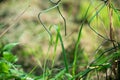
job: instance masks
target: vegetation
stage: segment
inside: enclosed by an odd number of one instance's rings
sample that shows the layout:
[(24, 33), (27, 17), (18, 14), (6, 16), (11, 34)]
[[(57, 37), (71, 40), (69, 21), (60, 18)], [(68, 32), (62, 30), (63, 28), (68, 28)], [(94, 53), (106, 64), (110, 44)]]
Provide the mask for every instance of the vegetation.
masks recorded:
[[(120, 1), (106, 0), (90, 0), (82, 1), (76, 0), (76, 2), (67, 0), (60, 0), (56, 1), (52, 0), (31, 1), (24, 1), (25, 3), (24, 5), (22, 1), (18, 1), (21, 6), (18, 5), (17, 1), (11, 0), (8, 1), (0, 0), (1, 7), (0, 16), (0, 40), (1, 38), (0, 47), (0, 80), (119, 80), (120, 78), (120, 46), (119, 39), (120, 13), (119, 5), (117, 5)], [(15, 20), (13, 15), (17, 15), (19, 13)], [(16, 13), (12, 11), (14, 6)], [(42, 10), (37, 10), (40, 6)], [(9, 20), (9, 16), (14, 20)], [(41, 5), (36, 7), (32, 5)], [(20, 14), (20, 8), (22, 11)], [(25, 9), (26, 3), (27, 7)], [(35, 10), (34, 12), (30, 10)], [(32, 14), (36, 16), (31, 15)]]

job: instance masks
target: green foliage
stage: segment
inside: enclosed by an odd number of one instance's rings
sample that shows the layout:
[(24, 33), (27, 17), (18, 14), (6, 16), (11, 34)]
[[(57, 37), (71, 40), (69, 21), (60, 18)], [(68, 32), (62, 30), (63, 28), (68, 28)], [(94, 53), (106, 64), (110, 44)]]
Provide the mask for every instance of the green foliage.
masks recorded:
[(9, 43), (11, 44), (7, 44), (3, 49), (3, 51), (5, 51), (10, 52), (13, 48), (14, 47), (20, 43)]
[(3, 58), (7, 61), (13, 63), (14, 63), (19, 59), (11, 53), (9, 52), (3, 52)]
[[(79, 60), (78, 57), (81, 53), (79, 52), (78, 51), (81, 39), (81, 36), (84, 24), (87, 22), (85, 22), (87, 19), (88, 23), (87, 23), (91, 30), (100, 37), (106, 40), (107, 40), (106, 38), (96, 31), (93, 27), (93, 25), (98, 26), (98, 27), (102, 25), (100, 24), (103, 23), (105, 27), (109, 27), (110, 22), (109, 17), (109, 16), (111, 17), (111, 14), (110, 16), (109, 14), (108, 8), (109, 8), (108, 4), (107, 4), (103, 2), (103, 3), (99, 1), (92, 1), (88, 6), (88, 3), (86, 3), (79, 9), (81, 9), (80, 12), (82, 14), (79, 14), (77, 19), (81, 19), (84, 21), (81, 24), (77, 39), (76, 43), (74, 47), (75, 47), (75, 50), (73, 51), (74, 55), (73, 63), (74, 64), (70, 65), (68, 63), (66, 54), (67, 54), (65, 50), (63, 40), (62, 42), (62, 37), (60, 33), (60, 28), (57, 26), (55, 27), (57, 32), (56, 43), (58, 43), (58, 39), (59, 37), (62, 48), (62, 53), (64, 58), (63, 58), (64, 60), (63, 61), (65, 66), (64, 68), (66, 69), (64, 69), (57, 74), (56, 75), (55, 77), (50, 80), (58, 79), (59, 80), (66, 79), (66, 78), (70, 80), (81, 79), (85, 77), (86, 77), (86, 80), (88, 76), (86, 75), (92, 74), (91, 72), (95, 73), (96, 69), (98, 71), (104, 71), (112, 67), (112, 62), (110, 62), (120, 56), (119, 52), (112, 52), (111, 50), (115, 49), (116, 47), (118, 48), (119, 46), (116, 46), (104, 52), (105, 51), (101, 51), (101, 53), (97, 54), (97, 58), (96, 56), (95, 58), (91, 63), (87, 65), (88, 67), (84, 70), (80, 72), (76, 73), (78, 68), (77, 65), (77, 60)], [(119, 20), (119, 15), (115, 8), (112, 5), (111, 7), (114, 11), (118, 17)], [(71, 66), (72, 66), (72, 75), (69, 71)], [(115, 18), (116, 20), (116, 16), (114, 15), (113, 14), (112, 18)], [(105, 53), (110, 53), (110, 55), (108, 55)], [(94, 23), (97, 21), (98, 24)], [(44, 24), (43, 25), (42, 23), (43, 27), (45, 27)], [(56, 45), (55, 47), (55, 52), (56, 50)], [(115, 23), (116, 24), (119, 22)], [(80, 54), (77, 54), (78, 53)]]
[[(95, 30), (98, 27), (101, 26), (102, 22), (105, 27), (109, 27), (110, 23), (109, 16), (109, 12), (108, 8), (111, 8), (113, 10), (113, 14), (112, 19), (113, 17), (115, 26), (120, 25), (119, 20), (120, 22), (120, 17), (119, 12), (114, 6), (112, 2), (110, 7), (106, 3), (99, 1), (91, 0), (91, 2), (86, 2), (80, 6), (80, 10), (77, 12), (81, 13), (77, 15), (77, 19), (79, 20), (81, 19), (82, 20), (81, 25), (77, 34), (77, 40), (74, 40), (75, 44), (73, 45), (75, 45), (73, 50), (71, 50), (71, 54), (68, 54), (65, 48), (65, 44), (63, 40), (63, 36), (62, 36), (60, 27), (63, 27), (59, 25), (57, 25), (51, 26), (50, 29), (47, 28), (42, 21), (40, 15), (49, 11), (56, 8), (62, 18), (63, 18), (65, 30), (65, 35), (66, 33), (66, 21), (61, 12), (59, 8), (60, 3), (58, 3), (62, 0), (60, 0), (56, 3), (55, 3), (51, 0), (49, 0), (54, 6), (47, 9), (39, 13), (38, 16), (40, 22), (48, 33), (50, 37), (50, 42), (49, 47), (47, 53), (49, 53), (52, 45), (53, 47), (53, 52), (54, 56), (52, 61), (52, 65), (50, 62), (50, 66), (52, 67), (48, 67), (47, 64), (48, 55), (44, 57), (46, 57), (43, 68), (43, 72), (42, 74), (38, 76), (32, 75), (32, 73), (37, 67), (36, 65), (29, 73), (25, 73), (22, 69), (21, 65), (17, 65), (16, 62), (18, 61), (18, 57), (14, 55), (13, 56), (12, 50), (15, 46), (19, 44), (20, 43), (12, 43), (8, 44), (1, 48), (0, 53), (0, 80), (78, 80), (76, 79), (91, 80), (93, 76), (94, 78), (93, 74), (98, 75), (95, 73), (100, 72), (104, 74), (108, 71), (107, 70), (112, 68), (114, 60), (118, 59), (120, 56), (120, 50), (119, 42), (115, 41), (112, 42), (112, 40), (103, 36)], [(82, 31), (84, 27), (84, 25), (87, 25), (90, 29), (92, 31), (98, 36), (103, 39), (109, 41), (111, 44), (116, 43), (114, 44), (111, 49), (108, 45), (108, 49), (101, 50), (103, 49), (99, 48), (98, 47), (98, 51), (96, 51), (96, 54), (93, 54), (94, 58), (92, 61), (85, 55), (84, 49), (81, 49), (80, 46)], [(62, 68), (58, 67), (57, 68), (54, 73), (55, 65), (55, 59), (57, 51), (57, 47), (59, 46), (59, 42), (61, 45), (61, 46), (63, 61), (61, 57), (61, 61), (65, 64), (64, 65), (62, 64), (58, 65), (63, 67)], [(70, 58), (72, 63), (69, 63), (68, 60), (68, 56), (66, 55), (69, 55), (73, 57), (74, 58)], [(52, 27), (54, 27), (56, 34), (53, 35), (51, 31)], [(0, 24), (0, 28), (4, 27), (2, 26), (4, 25)], [(86, 63), (82, 63), (83, 60), (87, 62)], [(33, 22), (32, 26), (36, 26)], [(96, 42), (93, 42), (93, 44), (96, 44)], [(94, 29), (93, 26), (97, 27)], [(38, 52), (40, 52), (40, 51), (38, 48)], [(91, 46), (92, 45), (88, 46), (91, 47)], [(87, 19), (87, 24), (86, 22)], [(83, 69), (80, 68), (82, 67)], [(120, 69), (119, 67), (118, 70)], [(107, 76), (106, 74), (105, 77)]]
[(30, 77), (25, 77), (28, 75), (24, 72), (23, 72), (22, 68), (19, 67), (21, 66), (14, 64), (17, 62), (18, 58), (11, 53), (12, 48), (13, 48), (19, 43), (11, 43), (6, 45), (5, 45), (1, 51), (3, 52), (1, 52), (2, 56), (0, 58), (0, 80), (13, 80), (11, 79), (20, 80), (27, 80), (27, 78), (28, 78)]
[(67, 59), (65, 50), (64, 46), (60, 32), (59, 26), (58, 28), (56, 25), (56, 30), (58, 34), (60, 41), (62, 49), (62, 53), (64, 58), (65, 68), (66, 66), (66, 72), (69, 72)]
[(6, 65), (8, 64), (3, 61), (1, 61), (0, 64), (0, 73), (8, 73), (9, 71), (9, 67), (10, 69), (9, 65)]

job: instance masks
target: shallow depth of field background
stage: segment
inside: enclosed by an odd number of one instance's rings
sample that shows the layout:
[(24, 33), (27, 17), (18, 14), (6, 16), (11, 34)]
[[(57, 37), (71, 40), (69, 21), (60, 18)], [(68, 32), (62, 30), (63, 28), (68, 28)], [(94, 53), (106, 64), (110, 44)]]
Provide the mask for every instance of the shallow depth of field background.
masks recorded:
[[(55, 73), (59, 70), (56, 70), (64, 67), (61, 45), (59, 41), (57, 47), (55, 55), (54, 52), (54, 42), (52, 46), (51, 44), (50, 46), (50, 37), (48, 33), (45, 30), (42, 25), (39, 21), (38, 16), (39, 12), (40, 12), (53, 6), (49, 1), (50, 0), (0, 0), (0, 46), (10, 43), (18, 42), (19, 44), (12, 50), (13, 54), (17, 55), (19, 60), (18, 60), (17, 64), (21, 65), (25, 72), (28, 72), (32, 70), (35, 65), (39, 66), (33, 72), (33, 74), (37, 75), (41, 75), (43, 73), (44, 65), (45, 61), (48, 68), (52, 67), (53, 58), (54, 60), (54, 65)], [(89, 27), (87, 24), (88, 22), (91, 18), (97, 11), (98, 8), (99, 10), (99, 5), (105, 4), (102, 1), (98, 0), (62, 0), (60, 5), (60, 10), (64, 17), (65, 17), (67, 26), (67, 34), (65, 37), (64, 22), (63, 20), (56, 9), (51, 10), (45, 13), (41, 14), (41, 19), (48, 29), (52, 26), (56, 25), (60, 25), (61, 33), (66, 52), (67, 58), (69, 65), (73, 64), (74, 49), (76, 42), (80, 26), (81, 26), (82, 22), (84, 19), (84, 15), (90, 3), (92, 3), (90, 9), (88, 13), (87, 19), (84, 25), (82, 32), (81, 40), (79, 46), (79, 51), (77, 52), (81, 53), (78, 57), (77, 63), (78, 65), (77, 70), (78, 72), (84, 70), (90, 62), (94, 59), (95, 51), (97, 48), (104, 40), (93, 32)], [(100, 12), (91, 22), (92, 27), (99, 33), (104, 36), (104, 37), (109, 38), (109, 17), (108, 8), (104, 7)], [(113, 12), (113, 18), (114, 16), (113, 22), (114, 29), (115, 31), (116, 39), (119, 43), (120, 37), (120, 24), (118, 16), (114, 13)], [(55, 42), (56, 36), (56, 32), (54, 28), (51, 28), (51, 34), (53, 35), (53, 39)], [(106, 42), (101, 50), (101, 52), (105, 49), (111, 46), (112, 45), (108, 43), (110, 42)], [(113, 2), (118, 9), (119, 7), (120, 1), (118, 0)], [(52, 0), (55, 1), (57, 0)]]

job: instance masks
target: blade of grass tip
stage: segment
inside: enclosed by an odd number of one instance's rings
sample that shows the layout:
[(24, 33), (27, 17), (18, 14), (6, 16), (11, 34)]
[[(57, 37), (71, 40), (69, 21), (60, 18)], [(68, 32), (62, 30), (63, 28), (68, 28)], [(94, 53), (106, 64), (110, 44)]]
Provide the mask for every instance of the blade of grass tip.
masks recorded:
[(16, 46), (20, 44), (21, 43), (10, 43), (8, 44), (3, 47), (3, 51), (10, 51)]
[(53, 67), (55, 60), (54, 62), (56, 53), (58, 43), (58, 39), (59, 37), (57, 32), (56, 39), (54, 49), (53, 59), (52, 66)]
[(60, 32), (60, 28), (57, 26), (55, 26), (55, 28), (58, 34), (59, 39), (61, 44), (62, 50), (62, 54), (64, 58), (64, 62), (67, 74), (69, 71), (68, 65), (67, 61), (66, 54), (64, 46)]
[[(81, 34), (85, 20), (84, 20), (81, 25), (80, 29), (79, 30), (78, 38), (76, 43), (74, 55), (73, 68), (72, 72), (73, 76), (75, 75), (76, 67), (77, 58), (78, 48), (80, 42)], [(89, 5), (86, 12), (84, 16), (84, 19), (86, 19), (88, 11), (89, 11), (90, 5), (89, 3)]]
[[(51, 36), (49, 43), (49, 45), (53, 45), (54, 41), (53, 40), (53, 36)], [(51, 25), (50, 25), (49, 30), (50, 32), (53, 26)]]
[[(56, 52), (58, 43), (58, 37), (59, 39), (58, 34), (59, 33), (57, 33), (55, 42), (53, 55), (52, 66), (53, 68), (54, 65)], [(50, 44), (53, 44), (53, 37), (51, 37), (50, 42)], [(55, 26), (54, 24), (54, 26), (50, 26), (49, 29), (50, 30)]]

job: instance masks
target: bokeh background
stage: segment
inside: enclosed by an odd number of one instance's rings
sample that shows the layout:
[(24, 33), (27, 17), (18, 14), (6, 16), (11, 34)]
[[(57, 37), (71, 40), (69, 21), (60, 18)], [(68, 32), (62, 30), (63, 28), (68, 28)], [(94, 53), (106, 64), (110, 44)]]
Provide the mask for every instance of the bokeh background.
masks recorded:
[[(61, 55), (62, 51), (60, 43), (58, 43), (56, 54), (54, 54), (54, 42), (53, 45), (50, 45), (50, 37), (46, 31), (43, 27), (38, 18), (38, 14), (42, 11), (48, 9), (53, 6), (50, 2), (49, 0), (0, 0), (0, 43), (1, 49), (5, 44), (17, 42), (19, 43), (12, 51), (14, 54), (18, 56), (19, 60), (18, 59), (18, 64), (21, 64), (25, 72), (29, 72), (34, 66), (38, 65), (37, 69), (34, 72), (35, 75), (39, 75), (42, 74), (44, 63), (46, 62), (47, 67), (51, 68), (51, 65), (54, 58), (55, 63), (54, 64), (55, 68), (61, 68), (64, 66), (63, 61), (63, 56)], [(78, 52), (83, 54), (78, 55), (78, 64), (86, 65), (88, 64), (90, 60), (94, 59), (94, 53), (97, 48), (101, 42), (105, 40), (103, 39), (97, 35), (89, 28), (87, 24), (89, 20), (90, 20), (94, 13), (96, 13), (99, 8), (104, 2), (100, 0), (61, 0), (59, 7), (61, 12), (65, 18), (66, 19), (67, 35), (65, 36), (64, 22), (63, 20), (56, 9), (51, 10), (45, 13), (41, 14), (41, 19), (48, 29), (52, 26), (55, 25), (60, 25), (61, 31), (62, 36), (66, 52), (67, 52), (67, 57), (69, 64), (73, 64), (74, 49), (76, 42), (79, 30), (80, 27), (83, 20), (84, 20), (84, 16), (88, 6), (91, 3), (90, 11), (89, 12), (82, 31), (81, 41), (79, 46), (79, 50)], [(104, 35), (104, 37), (109, 38), (109, 19), (108, 8), (106, 7), (102, 9), (102, 10), (96, 18), (92, 20), (91, 24), (96, 31), (102, 35)], [(118, 16), (114, 13), (114, 19), (113, 19), (115, 31), (116, 39), (119, 43), (120, 35), (120, 24)], [(56, 32), (54, 28), (51, 29), (51, 33), (53, 36), (55, 41)], [(119, 6), (120, 0), (116, 0), (113, 2), (118, 9), (120, 5)], [(101, 51), (110, 46), (109, 42), (106, 42), (106, 43), (101, 50)], [(85, 66), (79, 66), (78, 71), (82, 70), (86, 68)], [(52, 1), (56, 1), (58, 0), (54, 0)]]

